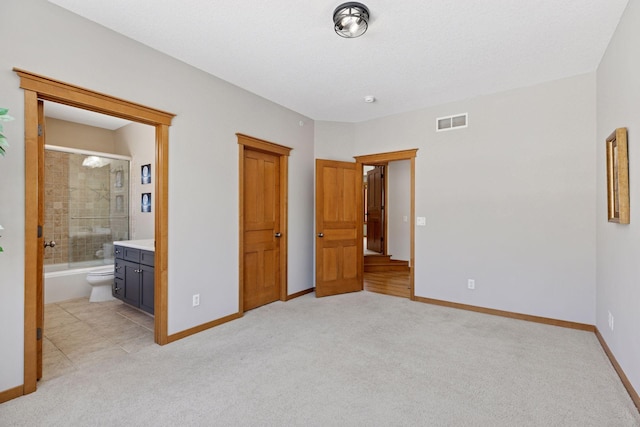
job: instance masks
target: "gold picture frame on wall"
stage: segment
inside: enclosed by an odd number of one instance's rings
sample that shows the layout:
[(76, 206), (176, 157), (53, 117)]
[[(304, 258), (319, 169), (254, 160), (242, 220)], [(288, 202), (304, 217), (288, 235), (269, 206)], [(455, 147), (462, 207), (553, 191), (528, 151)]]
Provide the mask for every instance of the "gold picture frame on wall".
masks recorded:
[(628, 159), (627, 138), (627, 128), (617, 128), (606, 140), (607, 174), (608, 222), (624, 224), (630, 224), (629, 199)]

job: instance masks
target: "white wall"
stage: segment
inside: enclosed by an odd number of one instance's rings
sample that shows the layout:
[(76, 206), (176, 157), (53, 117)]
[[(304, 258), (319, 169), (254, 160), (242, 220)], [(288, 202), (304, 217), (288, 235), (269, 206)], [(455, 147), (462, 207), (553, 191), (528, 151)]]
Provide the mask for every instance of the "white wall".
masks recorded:
[[(151, 193), (152, 205), (155, 201), (155, 175), (156, 171), (155, 160), (155, 127), (138, 123), (132, 123), (115, 130), (116, 141), (115, 145), (117, 153), (131, 157), (130, 196), (130, 240), (154, 238), (155, 229), (154, 212), (141, 212), (141, 193)], [(142, 184), (141, 179), (141, 166), (150, 164), (152, 178), (150, 183)]]
[[(416, 215), (427, 217), (427, 227), (416, 227), (415, 266), (415, 291), (418, 296), (590, 324), (594, 324), (595, 302), (595, 73), (575, 77), (357, 124), (353, 154), (361, 155), (405, 149), (418, 148), (416, 163)], [(435, 133), (435, 118), (461, 112), (469, 112), (469, 128)], [(476, 291), (467, 290), (468, 278), (476, 279)]]
[[(5, 228), (1, 238), (5, 252), (0, 255), (0, 288), (3, 292), (0, 307), (0, 392), (23, 384), (24, 230), (24, 96), (12, 67), (16, 67), (177, 114), (170, 129), (169, 158), (169, 298), (168, 329), (171, 334), (238, 312), (238, 147), (235, 133), (240, 132), (292, 147), (289, 165), (289, 294), (312, 287), (313, 239), (309, 226), (313, 221), (313, 157), (314, 123), (307, 118), (256, 96), (77, 16), (43, 0), (7, 0), (2, 2), (3, 23), (0, 27), (0, 38), (12, 41), (4, 45), (0, 57), (0, 88), (2, 106), (10, 109), (16, 120), (4, 126), (11, 145), (7, 158), (0, 158), (0, 169), (5, 179), (12, 183), (3, 187), (0, 208), (0, 222)], [(202, 303), (196, 308), (191, 308), (191, 295), (200, 293)]]
[[(640, 239), (640, 196), (638, 190), (640, 179), (640, 80), (638, 76), (640, 64), (640, 1), (630, 0), (623, 16), (597, 71), (597, 139), (595, 143), (597, 158), (597, 304), (596, 325), (636, 391), (640, 391), (640, 339), (638, 333), (640, 322)], [(607, 222), (605, 139), (618, 127), (628, 127), (629, 180), (630, 188), (630, 210), (631, 220), (629, 225), (621, 225)], [(608, 328), (608, 312), (614, 316), (614, 331)]]
[(315, 134), (314, 138), (315, 142), (315, 158), (320, 159), (354, 162), (353, 144), (355, 143), (355, 136), (356, 124), (351, 123), (329, 122), (319, 121), (315, 123)]
[[(410, 232), (411, 200), (411, 162), (407, 160), (390, 162), (388, 165), (385, 178), (387, 179), (388, 195), (387, 206), (388, 212), (387, 237), (387, 250), (389, 255), (392, 255), (392, 259), (410, 261)], [(403, 220), (406, 216), (407, 221)]]
[[(46, 143), (52, 145), (79, 149), (107, 153), (115, 153), (114, 149), (116, 136), (114, 131), (77, 123), (70, 122), (49, 117), (45, 117)], [(50, 102), (44, 102), (45, 116)]]

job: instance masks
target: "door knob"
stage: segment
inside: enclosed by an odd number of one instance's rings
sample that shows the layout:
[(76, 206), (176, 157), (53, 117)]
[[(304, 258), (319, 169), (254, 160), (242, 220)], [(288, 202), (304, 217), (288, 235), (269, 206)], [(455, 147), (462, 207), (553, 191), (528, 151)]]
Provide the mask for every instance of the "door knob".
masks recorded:
[(319, 233), (318, 236), (320, 238), (324, 237), (324, 234), (323, 233)]
[(281, 233), (280, 232), (276, 232), (275, 235), (276, 238), (280, 238), (281, 237)]
[(56, 246), (56, 242), (52, 240), (53, 241), (47, 242), (45, 242), (44, 245), (45, 249), (47, 247), (52, 247), (52, 248)]

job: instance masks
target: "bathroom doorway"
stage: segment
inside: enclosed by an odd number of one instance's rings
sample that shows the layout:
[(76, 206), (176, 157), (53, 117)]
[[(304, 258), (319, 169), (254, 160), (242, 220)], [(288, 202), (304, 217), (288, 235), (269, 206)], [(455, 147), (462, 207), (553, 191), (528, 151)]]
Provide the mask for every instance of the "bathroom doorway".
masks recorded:
[[(141, 210), (132, 195), (148, 190), (149, 185), (141, 185), (141, 165), (148, 165), (154, 171), (154, 129), (150, 126), (82, 110), (47, 101), (43, 104), (45, 118), (43, 132), (45, 137), (44, 164), (44, 211), (43, 234), (45, 245), (43, 260), (44, 278), (44, 320), (42, 338), (42, 380), (49, 380), (105, 359), (115, 361), (154, 343), (154, 321), (153, 317), (112, 297), (114, 262), (114, 241), (154, 238), (153, 215), (137, 213)], [(87, 283), (89, 273), (97, 278), (93, 287)]]
[(173, 114), (123, 100), (19, 69), (14, 69), (20, 80), (20, 88), (24, 90), (25, 111), (25, 262), (24, 384), (22, 390), (23, 395), (34, 392), (37, 387), (37, 380), (42, 372), (42, 336), (44, 304), (43, 291), (43, 261), (44, 239), (42, 235), (43, 210), (44, 139), (42, 124), (44, 118), (43, 101), (51, 101), (153, 126), (155, 130), (155, 146), (156, 172), (152, 174), (156, 196), (153, 202), (155, 226), (155, 295), (154, 342), (163, 345), (169, 342), (167, 318), (168, 212), (168, 152), (169, 130)]

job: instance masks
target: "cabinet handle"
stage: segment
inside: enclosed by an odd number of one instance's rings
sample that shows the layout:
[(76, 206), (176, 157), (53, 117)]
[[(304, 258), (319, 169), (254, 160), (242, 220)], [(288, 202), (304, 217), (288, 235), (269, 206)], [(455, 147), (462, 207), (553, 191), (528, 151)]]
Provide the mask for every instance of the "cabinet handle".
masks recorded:
[(115, 269), (117, 271), (122, 267), (120, 266), (116, 266)]
[(115, 254), (120, 254), (120, 251), (119, 250), (115, 250)]
[(136, 273), (140, 273), (144, 270), (138, 269), (134, 270)]
[(122, 288), (117, 287), (113, 290), (116, 292), (120, 290)]

